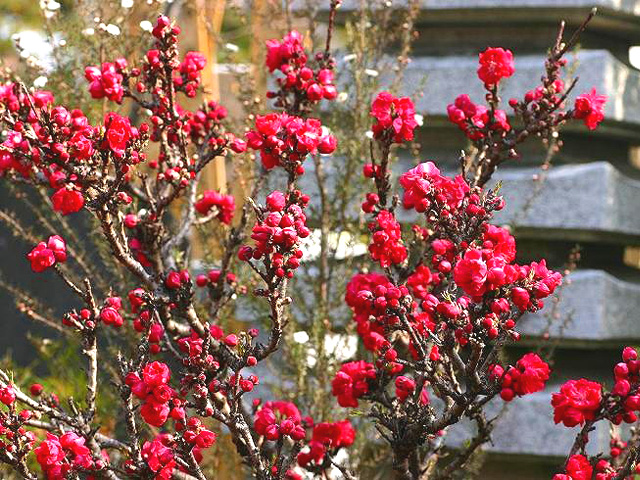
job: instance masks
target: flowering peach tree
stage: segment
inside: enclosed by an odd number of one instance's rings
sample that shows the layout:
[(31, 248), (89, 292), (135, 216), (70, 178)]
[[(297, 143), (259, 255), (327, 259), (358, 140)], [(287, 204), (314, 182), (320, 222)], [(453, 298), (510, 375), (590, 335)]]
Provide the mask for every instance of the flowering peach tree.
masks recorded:
[[(362, 167), (370, 188), (360, 208), (368, 220), (370, 269), (354, 273), (344, 293), (364, 349), (340, 367), (325, 391), (335, 396), (336, 418), (310, 418), (292, 402), (255, 395), (265, 360), (277, 363), (288, 321), (290, 280), (305, 263), (304, 240), (310, 236), (307, 209), (313, 199), (298, 187), (308, 159), (340, 152), (335, 137), (312, 114), (338, 96), (331, 38), (338, 0), (332, 2), (325, 50), (310, 57), (297, 30), (267, 43), (266, 67), (273, 76), (273, 113), (255, 116), (250, 131), (233, 134), (225, 127), (226, 109), (213, 101), (189, 111), (180, 101), (197, 96), (206, 62), (198, 52), (178, 53), (179, 26), (161, 15), (152, 31), (155, 44), (135, 66), (121, 58), (85, 68), (89, 95), (104, 102), (131, 102), (150, 112), (150, 123), (139, 123), (111, 111), (100, 125), (92, 125), (82, 111), (56, 104), (52, 92), (30, 90), (17, 80), (0, 86), (0, 172), (5, 180), (46, 191), (53, 211), (72, 216), (84, 212), (92, 218), (112, 260), (122, 267), (135, 287), (129, 290), (85, 261), (62, 231), (39, 240), (25, 256), (35, 275), (51, 269), (82, 303), (65, 314), (60, 327), (74, 335), (86, 361), (85, 399), (61, 398), (38, 383), (27, 385), (4, 369), (0, 374), (0, 461), (25, 478), (206, 479), (201, 463), (222, 429), (229, 434), (248, 472), (256, 479), (327, 478), (328, 472), (349, 479), (357, 477), (357, 459), (338, 454), (353, 445), (360, 426), (370, 421), (392, 453), (394, 473), (397, 479), (453, 478), (489, 438), (496, 418), (487, 418), (486, 405), (492, 400), (508, 402), (544, 389), (551, 367), (537, 353), (527, 353), (510, 366), (500, 356), (505, 346), (520, 339), (517, 326), (522, 315), (540, 310), (562, 281), (562, 274), (548, 269), (544, 260), (524, 265), (516, 263), (516, 241), (506, 229), (490, 224), (493, 214), (506, 206), (498, 190), (484, 187), (500, 164), (518, 157), (517, 147), (529, 137), (551, 138), (565, 122), (580, 120), (591, 130), (603, 120), (604, 97), (593, 91), (578, 96), (570, 107), (567, 98), (576, 84), (563, 82), (564, 56), (577, 39), (563, 40), (563, 28), (549, 53), (540, 85), (501, 110), (500, 83), (516, 71), (511, 51), (490, 47), (479, 55), (478, 77), (486, 89), (485, 102), (475, 103), (463, 93), (448, 108), (449, 116), (479, 152), (456, 176), (445, 175), (431, 160), (419, 164), (393, 179), (394, 149), (413, 139), (418, 122), (412, 100), (382, 91), (372, 100), (370, 158)], [(589, 379), (570, 380), (551, 398), (556, 423), (583, 427), (557, 480), (623, 479), (637, 467), (639, 438), (635, 432), (627, 443), (614, 437), (610, 453), (589, 458), (584, 447), (596, 422), (633, 423), (640, 408), (640, 363), (635, 350), (627, 347), (614, 371), (616, 382), (611, 393)], [(203, 169), (215, 158), (253, 153), (259, 174), (251, 195), (237, 209), (233, 195), (198, 188)], [(122, 425), (114, 429), (101, 425), (97, 400), (105, 357), (102, 338), (114, 332), (133, 336), (134, 342), (120, 345), (114, 386)], [(245, 294), (263, 301), (269, 312), (269, 328), (226, 332), (219, 324), (223, 310)], [(218, 268), (195, 275), (189, 272), (190, 234), (195, 226), (222, 233)], [(465, 445), (452, 452), (443, 442), (449, 428), (465, 417), (478, 426)], [(265, 192), (265, 178), (276, 172), (281, 187)], [(401, 208), (411, 215), (411, 225), (402, 225), (396, 216)], [(234, 272), (250, 271), (250, 288), (242, 284)], [(93, 275), (78, 277), (74, 264)]]

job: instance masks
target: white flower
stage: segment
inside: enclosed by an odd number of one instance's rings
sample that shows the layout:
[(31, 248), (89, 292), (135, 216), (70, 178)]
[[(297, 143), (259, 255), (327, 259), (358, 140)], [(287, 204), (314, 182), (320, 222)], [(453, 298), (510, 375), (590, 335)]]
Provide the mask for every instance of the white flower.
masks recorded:
[(365, 74), (375, 78), (379, 76), (379, 72), (377, 70), (371, 69), (365, 69), (364, 72)]
[(134, 1), (132, 0), (121, 0), (121, 7), (127, 9), (132, 8), (134, 4)]
[(324, 345), (326, 352), (334, 357), (340, 362), (348, 360), (354, 357), (357, 351), (358, 339), (355, 335), (345, 335), (330, 333), (325, 336)]
[(54, 0), (41, 0), (40, 3), (40, 8), (43, 10), (55, 11), (61, 8), (61, 4)]
[(372, 131), (367, 131), (366, 133), (365, 131), (365, 136), (370, 139), (373, 139), (374, 136)]
[(91, 36), (95, 34), (95, 29), (93, 28), (87, 28), (83, 30), (82, 31), (81, 33), (86, 36)]
[(357, 57), (357, 55), (355, 54), (348, 54), (350, 55), (346, 55), (343, 59), (345, 62), (349, 62), (356, 59)]
[(295, 342), (302, 344), (307, 343), (309, 340), (309, 335), (304, 331), (298, 331), (293, 334), (293, 338)]
[(415, 120), (418, 125), (419, 126), (423, 126), (424, 120), (424, 116), (420, 114), (415, 114)]
[(111, 24), (106, 25), (106, 29), (107, 33), (112, 34), (110, 35), (116, 36), (120, 35), (121, 31), (119, 27), (115, 25)]
[(147, 20), (143, 20), (145, 21), (141, 21), (139, 25), (142, 30), (147, 32), (151, 32), (153, 30), (153, 26), (151, 22)]
[(232, 43), (227, 43), (224, 45), (225, 49), (226, 49), (234, 53), (239, 51), (239, 47), (236, 45)]
[(61, 39), (58, 44), (60, 45), (58, 46), (65, 46), (67, 42), (65, 41), (67, 40)]
[(343, 103), (347, 101), (348, 97), (348, 93), (346, 92), (340, 92), (337, 97), (337, 101), (341, 103)]
[(33, 85), (36, 88), (42, 88), (47, 84), (48, 78), (45, 76), (39, 76), (34, 80)]

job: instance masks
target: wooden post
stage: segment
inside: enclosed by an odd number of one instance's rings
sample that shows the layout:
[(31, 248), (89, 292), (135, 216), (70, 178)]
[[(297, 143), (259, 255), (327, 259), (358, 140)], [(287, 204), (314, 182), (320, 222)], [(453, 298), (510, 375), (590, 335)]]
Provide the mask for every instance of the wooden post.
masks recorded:
[[(202, 80), (205, 93), (205, 100), (220, 101), (220, 85), (217, 67), (218, 39), (221, 31), (225, 8), (225, 0), (198, 0), (196, 4), (196, 16), (198, 49), (207, 58), (207, 68), (203, 71)], [(226, 194), (227, 186), (225, 157), (219, 157), (214, 159), (204, 171), (203, 185)]]

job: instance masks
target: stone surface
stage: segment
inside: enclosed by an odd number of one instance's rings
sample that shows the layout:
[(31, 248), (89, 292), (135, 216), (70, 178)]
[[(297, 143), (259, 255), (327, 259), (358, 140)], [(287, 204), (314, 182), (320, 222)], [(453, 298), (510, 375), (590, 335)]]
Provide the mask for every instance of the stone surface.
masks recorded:
[[(557, 391), (559, 386), (555, 385), (546, 390), (517, 399), (507, 406), (507, 410), (497, 424), (492, 436), (493, 442), (485, 447), (489, 452), (508, 454), (534, 454), (538, 456), (559, 457), (565, 457), (569, 451), (579, 428), (567, 428), (562, 425), (555, 425), (553, 421), (553, 410), (550, 404), (552, 392)], [(602, 425), (598, 425), (595, 432), (591, 433), (587, 450), (591, 454), (608, 450), (609, 439), (608, 432)], [(472, 424), (465, 421), (451, 428), (447, 441), (451, 445), (461, 445), (474, 431)], [(501, 399), (496, 399), (489, 404), (489, 411), (495, 414), (503, 407), (504, 403)]]
[[(449, 56), (447, 57), (421, 57), (413, 60), (406, 71), (404, 85), (404, 94), (416, 97), (416, 107), (419, 112), (429, 115), (446, 115), (446, 107), (461, 93), (468, 93), (473, 101), (481, 102), (486, 94), (482, 84), (477, 78), (477, 56)], [(577, 63), (576, 75), (580, 78), (578, 84), (569, 98), (570, 102), (578, 94), (595, 87), (599, 93), (606, 94), (609, 98), (605, 108), (605, 118), (609, 121), (640, 123), (640, 72), (631, 68), (616, 58), (606, 50), (585, 50), (577, 53), (575, 59)], [(544, 70), (545, 57), (541, 55), (522, 55), (515, 58), (516, 73), (502, 84), (501, 96), (504, 100), (504, 108), (508, 109), (507, 100), (514, 96), (520, 98), (525, 92), (534, 88), (539, 84), (539, 79)]]
[[(518, 236), (522, 238), (546, 240), (593, 241), (624, 245), (640, 244), (640, 216), (637, 212), (637, 206), (640, 202), (640, 181), (628, 177), (607, 162), (592, 162), (592, 163), (554, 167), (536, 183), (533, 176), (544, 173), (538, 168), (513, 168), (497, 171), (488, 187), (494, 187), (497, 181), (503, 182), (500, 192), (504, 197), (507, 204), (502, 211), (496, 213), (492, 224), (508, 224), (517, 229)], [(397, 217), (404, 222), (412, 222), (416, 217), (415, 212), (399, 208)], [(403, 161), (397, 168), (398, 174), (409, 169), (413, 165)], [(459, 171), (449, 171), (445, 166), (444, 173), (451, 176), (456, 175)]]
[[(604, 161), (578, 165), (569, 165), (552, 168), (544, 179), (534, 183), (533, 176), (541, 174), (541, 170), (533, 168), (502, 170), (494, 178), (503, 182), (501, 191), (506, 201), (506, 208), (495, 216), (494, 222), (514, 224), (528, 236), (547, 238), (551, 235), (557, 234), (564, 238), (579, 239), (602, 239), (615, 243), (638, 243), (640, 239), (640, 216), (637, 212), (637, 206), (640, 199), (640, 181), (629, 178)], [(563, 232), (574, 231), (573, 237)]]
[[(553, 337), (560, 336), (564, 339), (582, 341), (632, 343), (640, 339), (640, 323), (637, 313), (640, 309), (640, 283), (621, 280), (610, 274), (600, 270), (578, 270), (570, 275), (561, 291), (556, 311), (558, 318), (552, 325), (549, 332)], [(545, 330), (551, 313), (554, 307), (552, 302), (548, 301), (543, 310), (535, 314), (529, 314), (521, 319), (518, 325), (518, 330), (528, 335), (538, 335)]]

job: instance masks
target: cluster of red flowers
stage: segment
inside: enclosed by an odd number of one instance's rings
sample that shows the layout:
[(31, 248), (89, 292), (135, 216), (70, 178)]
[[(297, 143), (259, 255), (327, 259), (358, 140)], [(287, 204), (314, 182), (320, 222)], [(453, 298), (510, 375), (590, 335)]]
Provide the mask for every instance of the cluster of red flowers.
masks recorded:
[(200, 85), (201, 79), (201, 71), (206, 67), (206, 60), (203, 53), (191, 51), (186, 53), (184, 58), (179, 67), (180, 77), (174, 77), (173, 81), (177, 88), (183, 90), (186, 96), (190, 98), (196, 97), (197, 89)]
[(100, 320), (106, 325), (111, 325), (115, 327), (120, 327), (124, 324), (124, 320), (120, 312), (122, 308), (122, 301), (120, 297), (110, 297), (105, 300), (105, 306), (101, 310), (99, 316)]
[(418, 124), (414, 105), (408, 97), (395, 97), (391, 94), (387, 92), (380, 92), (373, 102), (370, 113), (376, 120), (372, 128), (374, 138), (379, 139), (385, 138), (385, 141), (400, 143), (413, 140), (414, 136), (414, 131)]
[(158, 427), (163, 426), (170, 416), (175, 420), (179, 420), (184, 419), (185, 415), (181, 400), (177, 397), (176, 393), (168, 384), (171, 375), (169, 367), (165, 364), (160, 362), (153, 362), (145, 365), (142, 370), (142, 376), (136, 372), (130, 372), (126, 377), (125, 382), (131, 388), (131, 392), (137, 397), (144, 401), (143, 405), (140, 409), (140, 414), (148, 424)]
[[(197, 275), (196, 280), (196, 285), (199, 287), (204, 287), (208, 285), (216, 285), (218, 282), (221, 274), (220, 270), (214, 269), (209, 271), (206, 275), (202, 274)], [(229, 284), (234, 284), (237, 279), (236, 275), (230, 272), (225, 276), (225, 281)]]
[(141, 450), (141, 455), (149, 469), (153, 474), (155, 480), (171, 480), (176, 463), (174, 457), (173, 449), (162, 442), (168, 442), (167, 437), (161, 435), (150, 441), (145, 442)]
[[(267, 67), (284, 75), (276, 80), (280, 91), (268, 93), (286, 111), (257, 117), (246, 143), (225, 131), (222, 122), (228, 111), (213, 101), (190, 113), (175, 102), (176, 91), (194, 98), (206, 63), (203, 54), (189, 51), (180, 62), (177, 50), (178, 28), (162, 15), (154, 28), (155, 47), (147, 52), (140, 68), (129, 68), (124, 58), (85, 69), (91, 95), (120, 103), (126, 97), (151, 111), (151, 125), (132, 126), (130, 119), (108, 112), (101, 127), (91, 126), (81, 111), (54, 106), (50, 92), (25, 93), (13, 84), (0, 86), (0, 102), (17, 116), (0, 147), (0, 174), (24, 176), (51, 188), (53, 209), (65, 215), (87, 208), (110, 213), (100, 219), (105, 225), (118, 217), (126, 229), (122, 243), (127, 268), (140, 276), (144, 287), (129, 291), (130, 312), (124, 311), (121, 298), (114, 295), (66, 314), (63, 321), (87, 334), (100, 323), (120, 328), (128, 317), (142, 338), (139, 360), (123, 363), (126, 376), (121, 391), (139, 398), (138, 412), (146, 424), (160, 428), (171, 419), (176, 433), (162, 434), (142, 445), (141, 460), (125, 460), (126, 472), (166, 480), (202, 459), (201, 449), (213, 446), (217, 435), (187, 409), (203, 417), (228, 418), (228, 422), (246, 422), (246, 414), (234, 418), (214, 403), (220, 399), (238, 411), (243, 396), (260, 383), (257, 375), (243, 372), (275, 350), (281, 338), (271, 332), (271, 344), (254, 343), (258, 329), (227, 335), (219, 325), (199, 322), (189, 271), (166, 266), (155, 272), (159, 250), (152, 244), (165, 208), (212, 158), (231, 151), (257, 150), (265, 170), (280, 166), (289, 174), (287, 192), (273, 191), (261, 206), (251, 202), (257, 219), (250, 235), (255, 244), (240, 247), (237, 256), (261, 276), (267, 287), (254, 290), (271, 301), (275, 333), (277, 310), (287, 303), (286, 281), (300, 265), (302, 240), (310, 236), (305, 209), (311, 200), (294, 185), (308, 156), (334, 153), (337, 141), (318, 120), (306, 117), (309, 105), (337, 96), (330, 53), (316, 55), (317, 69), (311, 68), (298, 31), (267, 43)], [(517, 265), (515, 240), (507, 230), (487, 223), (505, 204), (495, 191), (485, 191), (462, 175), (447, 177), (431, 162), (423, 162), (399, 176), (403, 207), (421, 214), (411, 230), (412, 240), (405, 239), (396, 212), (397, 198), (387, 203), (390, 190), (388, 156), (392, 144), (412, 141), (418, 122), (412, 100), (382, 91), (371, 104), (372, 132), (384, 161), (365, 164), (364, 177), (375, 179), (376, 192), (369, 192), (361, 210), (371, 215), (369, 255), (386, 273), (357, 273), (348, 284), (345, 298), (371, 361), (359, 360), (343, 363), (332, 381), (332, 392), (340, 406), (354, 408), (362, 401), (379, 402), (382, 415), (411, 419), (418, 443), (430, 435), (421, 425), (434, 424), (428, 389), (467, 408), (477, 395), (500, 396), (506, 401), (542, 390), (550, 376), (549, 364), (530, 352), (508, 367), (481, 361), (491, 346), (508, 339), (519, 340), (515, 322), (524, 312), (538, 310), (561, 282), (561, 274), (548, 269), (545, 262)], [(257, 470), (267, 464), (275, 476), (291, 443), (291, 459), (315, 474), (329, 468), (337, 451), (354, 443), (355, 431), (349, 420), (316, 424), (289, 401), (254, 402), (248, 440), (259, 440)], [(616, 382), (611, 393), (604, 393), (601, 384), (583, 379), (567, 381), (552, 398), (555, 422), (571, 426), (606, 418), (614, 423), (633, 422), (640, 407), (640, 364), (635, 350), (627, 348), (614, 371)], [(448, 109), (450, 117), (473, 141), (514, 132), (504, 111), (497, 109), (497, 84), (514, 74), (513, 54), (503, 48), (489, 48), (480, 54), (478, 75), (487, 89), (489, 106), (475, 105), (467, 95), (460, 95)], [(109, 463), (84, 444), (97, 439), (68, 432), (59, 437), (49, 434), (35, 452), (47, 478), (64, 478), (77, 469), (79, 475), (87, 475)], [(132, 168), (146, 159), (142, 151), (148, 139), (163, 142), (159, 157), (148, 164), (157, 171), (158, 203), (149, 191), (122, 187), (134, 177)], [(575, 454), (555, 480), (605, 479), (616, 470), (602, 458), (593, 466), (587, 457)], [(206, 293), (218, 309), (228, 299), (216, 289), (225, 286), (230, 294), (243, 291), (226, 264), (194, 279), (198, 287), (212, 286)], [(197, 213), (230, 225), (235, 209), (234, 197), (206, 190), (194, 205)], [(37, 273), (66, 260), (66, 242), (56, 234), (38, 245), (26, 256)], [(536, 115), (544, 103), (560, 99), (565, 85), (558, 79), (549, 86), (526, 93), (524, 102), (509, 102), (516, 113)], [(578, 97), (572, 115), (593, 129), (601, 121), (605, 98), (594, 91)], [(432, 374), (445, 365), (457, 388), (456, 371), (471, 378), (464, 393), (448, 392), (447, 380)], [(170, 366), (148, 358), (164, 351), (172, 352), (182, 367), (172, 387)], [(0, 399), (15, 416), (16, 393), (10, 385), (0, 389)], [(41, 384), (30, 388), (34, 398), (43, 394)], [(136, 79), (136, 93), (130, 90), (130, 79)], [(284, 478), (300, 478), (290, 469)]]
[(320, 121), (316, 119), (305, 119), (283, 113), (273, 113), (262, 116), (258, 115), (255, 122), (255, 130), (249, 131), (246, 135), (248, 147), (254, 150), (259, 150), (262, 163), (265, 169), (269, 170), (277, 166), (282, 166), (288, 171), (294, 172), (299, 175), (304, 173), (303, 162), (309, 154), (329, 154), (333, 153), (337, 145), (335, 137), (325, 131)]
[(47, 242), (41, 242), (30, 252), (27, 255), (28, 260), (30, 261), (32, 270), (37, 273), (42, 272), (59, 262), (61, 263), (66, 261), (67, 257), (65, 241), (58, 235), (53, 235), (48, 238)]
[[(307, 64), (308, 58), (303, 46), (303, 37), (299, 32), (292, 30), (282, 40), (272, 39), (266, 42), (267, 51), (266, 64), (270, 72), (279, 71), (285, 74), (284, 78), (277, 78), (276, 82), (283, 93), (291, 92), (304, 94), (304, 100), (313, 104), (318, 102), (322, 99), (333, 100), (337, 95), (337, 90), (334, 84), (334, 77), (332, 68), (323, 67), (316, 71)], [(277, 97), (280, 92), (267, 92), (267, 98)], [(320, 53), (318, 60), (323, 59)]]
[(205, 215), (209, 214), (214, 207), (217, 209), (216, 218), (221, 222), (228, 225), (231, 223), (235, 210), (235, 200), (233, 196), (210, 190), (206, 190), (195, 204), (195, 208), (200, 214)]
[(306, 216), (303, 211), (310, 198), (295, 190), (288, 198), (281, 191), (274, 191), (266, 197), (266, 207), (263, 220), (256, 222), (253, 228), (251, 237), (255, 242), (255, 247), (245, 246), (241, 247), (238, 254), (241, 261), (248, 261), (268, 258), (268, 268), (278, 277), (286, 277), (291, 278), (295, 269), (299, 267), (303, 252), (299, 248), (301, 239), (307, 238), (311, 233), (306, 224)]
[(556, 424), (562, 422), (566, 427), (573, 427), (579, 424), (583, 424), (587, 421), (595, 419), (596, 413), (600, 408), (602, 397), (602, 387), (599, 383), (583, 379), (577, 380), (570, 380), (561, 386), (560, 391), (552, 395), (552, 405), (554, 409), (554, 420)]
[[(566, 466), (565, 474), (558, 474), (554, 475), (553, 480), (591, 480), (593, 477), (593, 468), (588, 459), (582, 455), (572, 455), (569, 459)], [(600, 477), (598, 480), (605, 480)]]
[(378, 261), (383, 269), (393, 264), (401, 264), (407, 257), (407, 250), (405, 246), (402, 242), (402, 236), (401, 227), (393, 213), (387, 210), (381, 210), (373, 221), (369, 223), (369, 230), (373, 232), (371, 244), (369, 246), (369, 251), (373, 259)]
[[(483, 139), (492, 132), (504, 135), (512, 130), (506, 112), (498, 108), (494, 90), (502, 80), (513, 75), (515, 71), (512, 51), (501, 48), (487, 48), (479, 57), (478, 76), (489, 92), (490, 106), (476, 104), (465, 94), (460, 95), (447, 108), (449, 120), (460, 128), (470, 140), (477, 141)], [(548, 65), (553, 75), (542, 79), (544, 84), (526, 93), (522, 101), (512, 98), (508, 102), (516, 114), (532, 125), (539, 120), (546, 125), (558, 124), (568, 118), (582, 119), (589, 129), (593, 130), (604, 118), (603, 109), (607, 96), (597, 94), (595, 90), (580, 95), (576, 98), (572, 115), (554, 111), (564, 108), (565, 85), (557, 72), (567, 64), (566, 59), (560, 58), (552, 66)]]
[(178, 431), (182, 430), (182, 436), (189, 444), (193, 445), (199, 449), (203, 449), (211, 447), (215, 443), (217, 436), (215, 433), (207, 429), (198, 417), (192, 417), (187, 420), (185, 425), (179, 424), (176, 428)]
[(37, 460), (48, 480), (62, 480), (68, 477), (73, 469), (88, 470), (100, 466), (95, 464), (89, 449), (85, 444), (85, 439), (79, 436), (74, 432), (69, 432), (65, 433), (59, 437), (47, 432), (46, 437), (34, 451)]
[[(624, 347), (622, 354), (622, 361), (615, 365), (614, 372), (615, 384), (610, 393), (604, 393), (602, 384), (584, 379), (570, 380), (561, 386), (560, 391), (552, 395), (552, 405), (554, 409), (554, 419), (556, 423), (562, 423), (569, 428), (591, 422), (591, 426), (604, 418), (616, 426), (623, 422), (632, 424), (637, 421), (636, 411), (640, 411), (640, 361), (636, 350), (631, 347)], [(566, 465), (564, 473), (556, 474), (552, 480), (608, 480), (619, 478), (622, 465), (616, 461), (625, 452), (629, 453), (630, 445), (620, 439), (616, 434), (612, 432), (609, 459), (604, 454), (591, 458), (587, 457), (583, 449), (580, 454), (571, 455)], [(631, 475), (640, 473), (640, 465), (631, 465), (632, 469), (628, 471)], [(581, 443), (586, 444), (588, 440), (588, 433), (582, 433)]]
[(327, 422), (319, 423), (314, 426), (311, 439), (307, 444), (305, 449), (299, 453), (297, 459), (300, 466), (304, 467), (317, 465), (321, 465), (325, 458), (327, 451), (335, 451), (340, 448), (351, 446), (355, 439), (355, 431), (349, 420), (338, 421), (333, 423)]
[(485, 129), (506, 132), (512, 130), (504, 110), (495, 109), (491, 115), (488, 107), (478, 104), (473, 103), (467, 94), (462, 94), (455, 99), (454, 104), (447, 105), (447, 112), (450, 121), (458, 126), (470, 140), (477, 140), (485, 137)]
[(305, 438), (305, 432), (299, 410), (293, 403), (282, 401), (273, 401), (265, 403), (256, 413), (255, 416), (254, 425), (257, 433), (269, 440), (277, 440), (283, 436), (288, 436), (297, 441), (301, 440)]
[(332, 382), (332, 394), (337, 397), (339, 405), (346, 407), (357, 407), (359, 398), (365, 395), (369, 392), (369, 382), (377, 377), (373, 364), (361, 360), (343, 364), (340, 369), (336, 374)]
[[(225, 140), (223, 133), (222, 122), (228, 115), (227, 109), (214, 101), (210, 101), (194, 112), (186, 111), (182, 112), (187, 120), (184, 124), (184, 130), (194, 145), (201, 145), (206, 142), (210, 147), (214, 148), (228, 141), (229, 146), (234, 153), (243, 153), (246, 149), (246, 142), (237, 138), (230, 133), (226, 133), (227, 139)], [(151, 137), (155, 140), (158, 138)]]
[(117, 103), (121, 103), (124, 94), (123, 81), (123, 74), (126, 70), (127, 66), (127, 61), (123, 58), (118, 58), (113, 63), (109, 62), (103, 63), (101, 67), (91, 66), (85, 68), (85, 79), (90, 82), (89, 91), (92, 97), (96, 99), (106, 98)]
[(516, 396), (521, 396), (537, 392), (543, 389), (549, 377), (550, 373), (549, 365), (540, 358), (537, 354), (531, 353), (527, 353), (517, 361), (515, 367), (511, 367), (505, 372), (503, 368), (499, 365), (495, 365), (491, 370), (491, 375), (499, 381), (501, 386), (501, 390), (500, 395), (503, 400), (510, 401)]
[(434, 204), (443, 209), (454, 212), (458, 209), (469, 190), (469, 186), (462, 176), (458, 175), (453, 179), (442, 175), (433, 162), (424, 162), (402, 174), (398, 180), (404, 191), (402, 199), (404, 209), (413, 209), (421, 213), (426, 211)]

